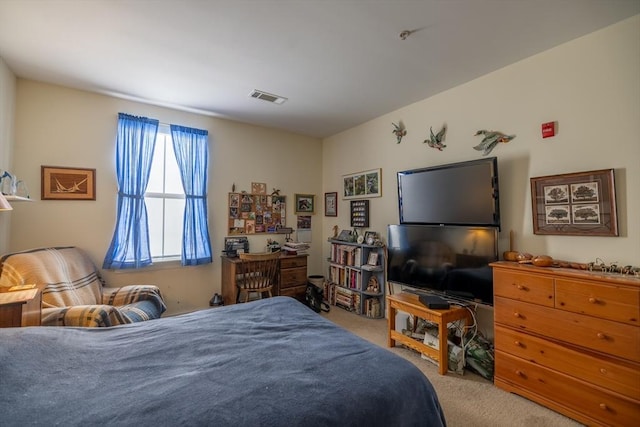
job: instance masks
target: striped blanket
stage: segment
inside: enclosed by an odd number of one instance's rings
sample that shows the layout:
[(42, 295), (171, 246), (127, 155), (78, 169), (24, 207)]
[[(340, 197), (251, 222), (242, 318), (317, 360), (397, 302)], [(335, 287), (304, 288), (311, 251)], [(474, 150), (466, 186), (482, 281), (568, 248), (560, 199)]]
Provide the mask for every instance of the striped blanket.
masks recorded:
[(77, 247), (57, 247), (55, 248), (40, 248), (5, 255), (0, 260), (0, 287), (35, 284), (42, 291), (42, 326), (111, 326), (159, 318), (166, 308), (157, 285), (132, 285), (119, 288), (105, 287), (97, 269), (89, 257)]

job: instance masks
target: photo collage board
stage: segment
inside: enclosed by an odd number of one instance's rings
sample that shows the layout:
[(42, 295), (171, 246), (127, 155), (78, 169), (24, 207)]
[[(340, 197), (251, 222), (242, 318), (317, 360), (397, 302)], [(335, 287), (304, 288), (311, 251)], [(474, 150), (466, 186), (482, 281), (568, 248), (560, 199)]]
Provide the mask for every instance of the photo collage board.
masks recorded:
[(275, 233), (279, 227), (286, 227), (286, 196), (261, 194), (239, 193), (229, 193), (228, 224), (228, 235), (268, 233)]

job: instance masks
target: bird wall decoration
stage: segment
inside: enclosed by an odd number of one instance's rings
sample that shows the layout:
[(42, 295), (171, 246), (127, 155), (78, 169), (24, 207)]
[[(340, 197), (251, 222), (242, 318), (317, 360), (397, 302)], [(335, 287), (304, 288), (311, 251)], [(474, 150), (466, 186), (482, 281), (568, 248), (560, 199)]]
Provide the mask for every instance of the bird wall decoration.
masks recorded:
[(423, 143), (426, 143), (429, 147), (437, 149), (440, 151), (447, 146), (443, 142), (446, 131), (446, 125), (443, 125), (443, 127), (438, 133), (434, 135), (432, 127), (430, 127), (430, 138), (423, 141)]
[(393, 127), (394, 125), (394, 130), (391, 132), (396, 136), (397, 140), (397, 144), (399, 144), (404, 136), (408, 133), (407, 132), (402, 122), (397, 123), (399, 124), (392, 123)]
[(487, 155), (496, 147), (498, 143), (507, 143), (516, 137), (516, 135), (507, 135), (501, 132), (496, 131), (478, 130), (474, 136), (483, 135), (483, 139), (479, 144), (473, 147), (474, 149), (479, 151), (483, 151), (483, 156)]

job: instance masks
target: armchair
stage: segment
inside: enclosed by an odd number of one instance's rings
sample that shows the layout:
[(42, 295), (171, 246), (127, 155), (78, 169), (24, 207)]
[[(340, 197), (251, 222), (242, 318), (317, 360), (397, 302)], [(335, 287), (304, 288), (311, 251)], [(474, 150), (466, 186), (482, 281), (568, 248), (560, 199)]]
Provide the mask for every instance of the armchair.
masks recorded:
[(19, 285), (35, 284), (42, 292), (42, 303), (41, 322), (43, 326), (63, 326), (106, 327), (158, 318), (167, 309), (158, 289), (155, 285), (131, 285), (118, 288), (105, 287), (102, 279), (96, 267), (86, 253), (77, 247), (56, 247), (54, 248), (39, 248), (4, 255), (0, 260), (0, 287), (9, 287)]

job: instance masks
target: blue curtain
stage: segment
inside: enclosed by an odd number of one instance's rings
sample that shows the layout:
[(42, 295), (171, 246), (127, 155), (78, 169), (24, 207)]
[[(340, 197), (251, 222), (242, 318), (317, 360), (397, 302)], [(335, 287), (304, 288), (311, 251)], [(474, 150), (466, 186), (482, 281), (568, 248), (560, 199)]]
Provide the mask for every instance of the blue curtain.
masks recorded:
[(173, 144), (186, 198), (185, 204), (182, 249), (182, 255), (181, 259), (182, 265), (198, 265), (212, 262), (210, 239), (208, 226), (207, 197), (208, 169), (208, 131), (196, 129), (175, 125), (170, 125)]
[(150, 252), (147, 213), (144, 196), (148, 181), (159, 123), (157, 120), (119, 113), (116, 146), (116, 170), (118, 186), (116, 225), (112, 241), (103, 263), (103, 268), (110, 269), (140, 268), (151, 264), (152, 260)]

